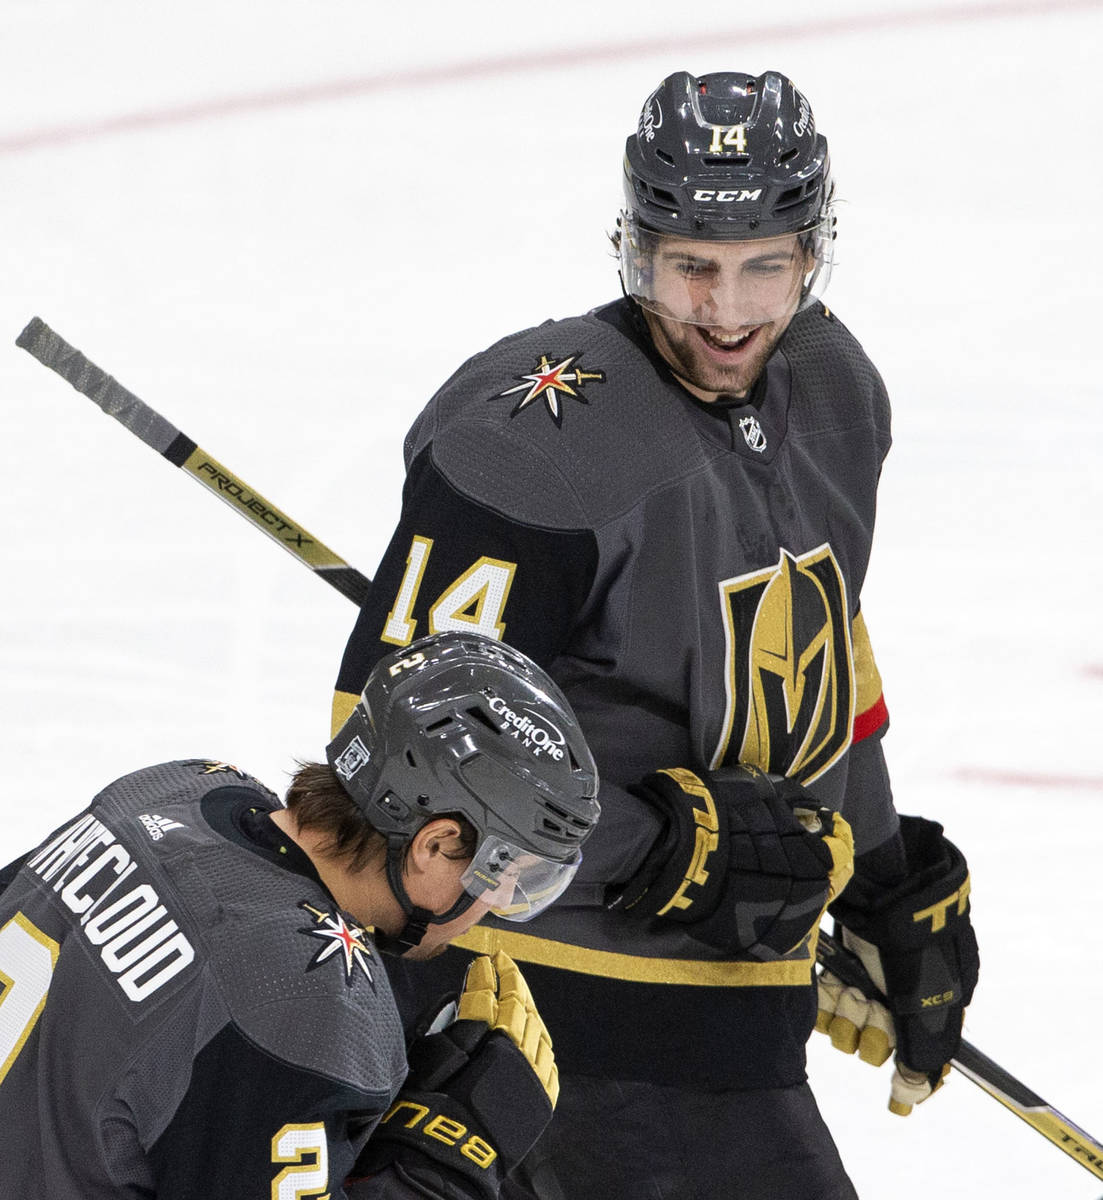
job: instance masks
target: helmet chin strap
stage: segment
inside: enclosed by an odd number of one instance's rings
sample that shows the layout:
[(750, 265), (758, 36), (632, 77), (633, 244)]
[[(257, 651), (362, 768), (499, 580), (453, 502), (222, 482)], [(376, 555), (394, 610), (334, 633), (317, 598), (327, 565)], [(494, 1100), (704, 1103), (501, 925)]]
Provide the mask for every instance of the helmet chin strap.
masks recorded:
[(430, 924), (444, 924), (462, 915), (474, 901), (475, 897), (464, 891), (456, 902), (445, 913), (437, 915), (412, 903), (402, 880), (402, 872), (404, 853), (409, 841), (400, 837), (390, 837), (388, 841), (386, 872), (389, 885), (406, 918), (403, 928), (396, 935), (390, 935), (377, 930), (373, 938), (380, 951), (400, 957), (421, 943)]

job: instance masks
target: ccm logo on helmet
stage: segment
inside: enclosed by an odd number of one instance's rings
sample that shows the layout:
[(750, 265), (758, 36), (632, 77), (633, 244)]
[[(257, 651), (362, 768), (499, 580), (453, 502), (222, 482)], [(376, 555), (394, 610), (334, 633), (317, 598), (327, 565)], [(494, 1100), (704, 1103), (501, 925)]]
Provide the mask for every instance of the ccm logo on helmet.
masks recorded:
[(551, 722), (537, 723), (531, 715), (515, 712), (499, 697), (493, 697), (489, 702), (489, 708), (506, 722), (505, 730), (521, 740), (523, 745), (533, 750), (534, 757), (544, 754), (558, 761), (564, 757), (565, 740), (563, 735)]
[(696, 189), (692, 200), (704, 202), (712, 201), (724, 203), (732, 202), (736, 203), (758, 201), (761, 197), (763, 189), (755, 189), (726, 190), (708, 189)]

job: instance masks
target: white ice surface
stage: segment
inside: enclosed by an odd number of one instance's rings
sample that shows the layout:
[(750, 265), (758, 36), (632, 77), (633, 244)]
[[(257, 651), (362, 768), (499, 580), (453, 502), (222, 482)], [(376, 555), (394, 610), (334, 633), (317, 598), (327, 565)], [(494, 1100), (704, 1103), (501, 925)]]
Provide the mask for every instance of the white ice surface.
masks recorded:
[[(899, 808), (940, 818), (970, 857), (984, 971), (966, 1035), (1089, 1131), (1103, 1137), (1096, 1034), (1103, 993), (1097, 961), (1103, 788), (1103, 637), (1099, 625), (1103, 428), (1097, 360), (1103, 254), (1096, 219), (1102, 188), (1103, 3), (788, 3), (784, 6), (555, 3), (216, 2), (5, 0), (0, 19), (0, 445), (6, 536), (0, 611), (0, 751), (4, 780), (0, 863), (26, 848), (115, 776), (163, 757), (214, 756), (243, 764), (281, 790), (294, 757), (318, 755), (326, 739), (331, 687), (353, 608), (11, 343), (36, 313), (257, 489), (370, 574), (398, 512), (402, 434), (424, 401), (464, 357), (511, 329), (590, 308), (618, 291), (604, 237), (618, 205), (620, 148), (645, 94), (669, 70), (784, 69), (808, 94), (830, 142), (842, 197), (838, 267), (827, 298), (879, 364), (894, 398), (896, 443), (883, 480), (878, 541), (863, 601), (894, 719), (887, 746)], [(961, 1077), (906, 1121), (884, 1110), (888, 1078), (813, 1041), (810, 1072), (822, 1106), (864, 1200), (983, 1196), (1096, 1198), (1103, 1186)]]

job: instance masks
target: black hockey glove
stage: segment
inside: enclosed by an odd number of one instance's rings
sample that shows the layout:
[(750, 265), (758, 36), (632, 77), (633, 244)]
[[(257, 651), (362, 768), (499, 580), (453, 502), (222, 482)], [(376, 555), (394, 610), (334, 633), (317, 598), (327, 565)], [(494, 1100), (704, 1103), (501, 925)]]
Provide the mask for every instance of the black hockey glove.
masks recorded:
[(853, 845), (850, 827), (839, 814), (822, 808), (799, 784), (787, 779), (773, 779), (751, 766), (697, 775), (682, 767), (650, 774), (632, 791), (657, 809), (665, 820), (665, 828), (637, 873), (609, 904), (638, 916), (684, 923), (687, 935), (728, 955), (767, 952), (784, 955), (798, 945), (817, 924), (827, 903), (841, 893), (852, 871)]
[(409, 1073), (402, 1090), (369, 1139), (356, 1164), (352, 1179), (374, 1174), (389, 1166), (428, 1195), (496, 1200), (504, 1176), (524, 1157), (550, 1121), (558, 1094), (558, 1077), (549, 1037), (523, 977), (509, 956), (499, 950), (492, 959), (480, 956), (470, 966), (459, 1001), (456, 1020), (441, 1031), (414, 1040), (408, 1053)]
[(944, 835), (940, 824), (922, 818), (902, 816), (900, 829), (906, 861), (906, 877), (892, 886), (874, 883), (856, 874), (846, 893), (829, 907), (842, 943), (859, 956), (872, 980), (888, 1000), (888, 1012), (878, 1001), (869, 1001), (825, 970), (819, 981), (820, 1011), (816, 1027), (830, 1035), (834, 1046), (878, 1066), (896, 1049), (896, 1064), (888, 1107), (903, 1116), (939, 1088), (959, 1047), (965, 1007), (971, 999), (979, 971), (979, 955), (969, 913), (969, 874), (963, 855)]

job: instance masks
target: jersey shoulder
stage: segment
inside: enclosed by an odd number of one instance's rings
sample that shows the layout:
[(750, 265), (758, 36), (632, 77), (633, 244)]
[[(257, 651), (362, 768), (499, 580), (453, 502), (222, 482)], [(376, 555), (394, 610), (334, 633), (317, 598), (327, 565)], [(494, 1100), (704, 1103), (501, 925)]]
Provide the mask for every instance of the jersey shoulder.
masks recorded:
[(791, 368), (794, 405), (790, 429), (794, 432), (819, 432), (860, 424), (875, 427), (887, 452), (891, 423), (891, 408), (886, 388), (879, 372), (853, 334), (831, 310), (817, 302), (794, 318), (781, 344), (782, 351)]
[(219, 1009), (246, 1039), (277, 1059), (342, 1081), (364, 1092), (390, 1093), (405, 1072), (403, 1034), (391, 991), (370, 934), (339, 908), (318, 882), (269, 860), (223, 835), (242, 811), (276, 809), (280, 802), (263, 784), (231, 764), (196, 759), (163, 764), (123, 777), (97, 799), (105, 818), (134, 849), (135, 857), (148, 864), (150, 880), (193, 941), (203, 976), (216, 987)]
[(686, 413), (686, 402), (653, 359), (622, 327), (596, 311), (580, 316), (546, 323), (507, 337), (465, 363), (430, 402), (407, 438), (407, 462), (429, 448), (434, 464), (455, 487), (476, 500), (525, 522), (560, 528), (594, 527), (638, 501), (643, 490), (655, 488), (696, 465), (706, 453)]

